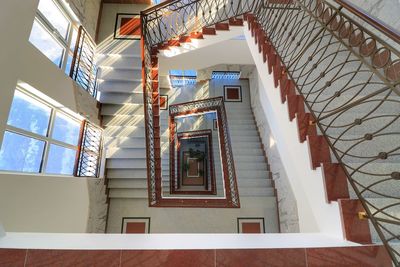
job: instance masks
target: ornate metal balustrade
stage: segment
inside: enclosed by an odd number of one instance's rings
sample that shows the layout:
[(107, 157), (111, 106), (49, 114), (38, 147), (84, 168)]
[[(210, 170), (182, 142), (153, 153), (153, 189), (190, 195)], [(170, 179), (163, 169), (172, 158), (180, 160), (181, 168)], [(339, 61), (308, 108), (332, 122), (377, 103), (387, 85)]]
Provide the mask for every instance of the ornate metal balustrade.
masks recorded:
[(145, 120), (147, 155), (147, 160), (149, 195), (150, 205), (157, 205), (157, 177), (161, 177), (160, 135), (159, 118), (159, 107), (155, 105), (158, 101), (158, 61), (157, 57), (153, 52), (154, 48), (168, 41), (176, 39), (194, 32), (199, 31), (203, 28), (244, 14), (252, 10), (255, 1), (229, 0), (185, 0), (183, 1), (168, 1), (144, 11), (141, 15), (142, 31), (142, 45), (143, 49), (142, 54), (144, 93)]
[(375, 230), (387, 248), (394, 262), (400, 264), (395, 256), (400, 256), (392, 246), (393, 242), (400, 242), (400, 95), (400, 52), (373, 32), (340, 5), (335, 6), (323, 0), (299, 0), (284, 4), (277, 4), (270, 1), (263, 1), (253, 13), (267, 37), (265, 44), (281, 59), (275, 62), (274, 73), (281, 81), (293, 81), (298, 93), (302, 98), (311, 115), (311, 123), (317, 124), (317, 129), (325, 138), (335, 159), (341, 164), (351, 186), (350, 195), (359, 198), (366, 211), (366, 216), (374, 226)]
[(79, 146), (75, 167), (74, 175), (80, 177), (98, 177), (99, 173), (101, 157), (102, 141), (102, 129), (92, 124), (87, 121), (83, 121), (82, 124)]
[(96, 45), (89, 35), (82, 26), (80, 26), (75, 46), (74, 54), (73, 56), (70, 73), (70, 77), (74, 80), (85, 90), (96, 99), (97, 93), (97, 67), (94, 62), (94, 59), (96, 51)]
[(150, 199), (155, 199), (155, 180), (160, 153), (157, 143), (159, 139), (159, 121), (153, 104), (158, 101), (158, 61), (152, 50), (159, 45), (214, 24), (248, 12), (253, 13), (267, 37), (263, 42), (280, 60), (276, 60), (277, 67), (272, 67), (273, 62), (269, 61), (269, 68), (282, 83), (293, 83), (298, 94), (304, 101), (306, 107), (310, 113), (310, 123), (316, 125), (319, 132), (326, 139), (334, 159), (341, 164), (351, 186), (351, 195), (360, 199), (368, 217), (379, 237), (387, 248), (395, 264), (400, 265), (396, 257), (400, 255), (392, 246), (392, 242), (400, 241), (400, 126), (399, 122), (400, 106), (400, 55), (398, 47), (393, 47), (393, 42), (380, 37), (383, 34), (396, 43), (392, 36), (383, 31), (378, 33), (363, 23), (352, 14), (344, 10), (342, 4), (335, 5), (324, 0), (270, 0), (240, 1), (216, 0), (170, 1), (150, 9), (142, 13), (143, 39), (143, 70), (146, 125), (148, 169)]

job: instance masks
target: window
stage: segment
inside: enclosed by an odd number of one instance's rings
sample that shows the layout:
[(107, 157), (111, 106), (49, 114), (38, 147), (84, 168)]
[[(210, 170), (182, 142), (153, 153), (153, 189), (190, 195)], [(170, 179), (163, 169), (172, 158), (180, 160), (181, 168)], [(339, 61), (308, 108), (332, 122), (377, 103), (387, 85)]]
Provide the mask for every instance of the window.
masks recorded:
[(213, 71), (212, 74), (212, 79), (223, 79), (238, 80), (240, 77), (240, 71)]
[(77, 26), (75, 22), (63, 6), (57, 0), (40, 0), (37, 12), (29, 39), (30, 42), (55, 64), (60, 68), (64, 70), (67, 75), (69, 75), (77, 36)]
[(73, 175), (78, 152), (78, 148), (82, 122), (78, 119), (71, 116), (28, 93), (17, 89), (15, 92), (0, 152), (0, 169), (6, 171), (37, 173), (43, 173), (63, 175)]
[(169, 73), (170, 82), (171, 86), (176, 87), (196, 84), (197, 80), (197, 72), (194, 70), (170, 70)]

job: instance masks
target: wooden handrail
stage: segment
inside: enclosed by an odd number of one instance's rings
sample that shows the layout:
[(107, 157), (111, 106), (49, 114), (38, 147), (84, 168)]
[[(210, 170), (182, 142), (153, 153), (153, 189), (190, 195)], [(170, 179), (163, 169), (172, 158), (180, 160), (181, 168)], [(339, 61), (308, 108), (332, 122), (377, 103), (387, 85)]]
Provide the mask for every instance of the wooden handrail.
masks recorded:
[(163, 2), (162, 2), (147, 9), (142, 11), (141, 12), (142, 15), (145, 15), (155, 10), (163, 7), (170, 4), (170, 3), (174, 2), (178, 2), (181, 0), (167, 0)]
[(382, 32), (393, 40), (399, 43), (400, 43), (400, 33), (382, 21), (378, 19), (373, 17), (362, 9), (350, 3), (346, 0), (335, 0), (338, 4), (342, 6), (352, 13), (371, 25), (372, 26), (378, 30)]

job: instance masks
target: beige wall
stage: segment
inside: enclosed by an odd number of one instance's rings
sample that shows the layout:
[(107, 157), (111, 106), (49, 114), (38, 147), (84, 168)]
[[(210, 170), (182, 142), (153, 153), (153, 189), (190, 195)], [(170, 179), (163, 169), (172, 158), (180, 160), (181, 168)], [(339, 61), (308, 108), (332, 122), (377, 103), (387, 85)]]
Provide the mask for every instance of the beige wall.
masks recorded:
[(0, 213), (3, 225), (7, 232), (47, 232), (70, 233), (84, 233), (87, 229), (89, 202), (87, 179), (68, 177), (60, 177), (29, 175), (0, 174)]
[(92, 37), (94, 39), (95, 39), (98, 17), (100, 9), (101, 4), (101, 0), (66, 0), (69, 4), (71, 8), (77, 16), (85, 28)]
[[(32, 25), (39, 0), (1, 0), (0, 5), (0, 40), (1, 44), (0, 55), (0, 142), (2, 142), (3, 136), (14, 91), (18, 81), (27, 83), (71, 110), (89, 117), (91, 121), (97, 122), (98, 112), (95, 101), (84, 91), (76, 86), (76, 84), (49, 60), (28, 41)], [(89, 179), (81, 178), (0, 173), (0, 219), (6, 231), (59, 232), (86, 232), (88, 227), (89, 206), (95, 206), (95, 203), (89, 203), (90, 196), (88, 187)]]

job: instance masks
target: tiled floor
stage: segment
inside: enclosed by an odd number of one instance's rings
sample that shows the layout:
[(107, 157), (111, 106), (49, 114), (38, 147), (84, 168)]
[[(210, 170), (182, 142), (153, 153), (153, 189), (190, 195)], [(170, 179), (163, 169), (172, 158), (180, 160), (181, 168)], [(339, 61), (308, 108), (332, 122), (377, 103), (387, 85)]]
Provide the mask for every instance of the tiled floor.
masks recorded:
[(166, 267), (261, 267), (317, 267), (321, 266), (344, 267), (380, 267), (393, 266), (384, 248), (380, 246), (364, 246), (362, 247), (320, 248), (270, 249), (243, 249), (221, 250), (119, 250), (28, 250), (0, 249), (0, 267), (39, 266), (64, 266), (85, 267), (89, 266), (104, 267), (120, 266), (151, 267), (161, 266)]

